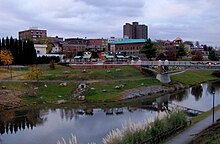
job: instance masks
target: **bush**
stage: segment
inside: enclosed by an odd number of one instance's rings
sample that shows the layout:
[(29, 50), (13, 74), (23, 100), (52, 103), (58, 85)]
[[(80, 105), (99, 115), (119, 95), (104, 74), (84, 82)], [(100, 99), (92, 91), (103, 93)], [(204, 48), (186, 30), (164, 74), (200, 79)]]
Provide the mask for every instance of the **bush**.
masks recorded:
[(215, 71), (211, 74), (217, 77), (220, 77), (220, 71)]
[(49, 65), (50, 69), (55, 69), (55, 61), (53, 60), (51, 60)]
[(53, 59), (57, 64), (60, 60), (61, 59), (57, 56), (47, 57), (49, 56), (44, 56), (40, 57), (37, 57), (36, 62), (36, 64), (49, 64)]

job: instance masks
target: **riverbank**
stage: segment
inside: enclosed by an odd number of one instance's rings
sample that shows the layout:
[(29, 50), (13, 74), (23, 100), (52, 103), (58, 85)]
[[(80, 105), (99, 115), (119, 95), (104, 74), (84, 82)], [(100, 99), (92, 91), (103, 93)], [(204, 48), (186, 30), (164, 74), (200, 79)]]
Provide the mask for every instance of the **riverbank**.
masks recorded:
[[(0, 104), (0, 109), (4, 109), (5, 105), (13, 105), (14, 107), (18, 107), (22, 105), (45, 104), (52, 104), (73, 103), (79, 104), (82, 103), (107, 103), (122, 102), (128, 99), (134, 99), (138, 98), (143, 97), (151, 99), (167, 93), (172, 93), (190, 86), (204, 82), (209, 81), (218, 80), (218, 78), (211, 75), (213, 71), (187, 71), (187, 72), (171, 76), (172, 82), (171, 84), (162, 85), (160, 82), (153, 77), (144, 74), (132, 66), (125, 66), (114, 68), (104, 69), (76, 69), (57, 65), (54, 71), (47, 66), (43, 67), (43, 74), (40, 78), (39, 82), (34, 81), (24, 82), (18, 80), (24, 80), (25, 76), (20, 77), (16, 78), (17, 82), (10, 82), (10, 80), (6, 82), (1, 82), (0, 85), (1, 87), (5, 86), (8, 94), (18, 98), (19, 102), (13, 102), (14, 98), (8, 98), (4, 96), (4, 92), (0, 93), (3, 98), (8, 99), (9, 102), (4, 104)], [(73, 94), (78, 91), (79, 87), (82, 84), (86, 86), (84, 91), (76, 96)], [(19, 70), (19, 76), (21, 71), (25, 74), (29, 70), (27, 68)], [(12, 92), (22, 93), (18, 95)], [(82, 96), (80, 100), (78, 96)], [(0, 72), (5, 73), (5, 70)]]

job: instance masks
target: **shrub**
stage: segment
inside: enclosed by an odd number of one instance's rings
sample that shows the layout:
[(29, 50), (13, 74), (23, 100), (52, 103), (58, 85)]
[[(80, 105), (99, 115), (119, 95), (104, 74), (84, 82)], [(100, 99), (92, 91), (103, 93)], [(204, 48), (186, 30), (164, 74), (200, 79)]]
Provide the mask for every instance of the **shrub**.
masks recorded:
[[(124, 124), (122, 130), (117, 130), (110, 133), (107, 137), (103, 139), (103, 143), (106, 144), (136, 144), (145, 142), (145, 141), (155, 137), (162, 133), (167, 131), (171, 128), (173, 128), (177, 126), (184, 125), (187, 119), (185, 112), (177, 111), (175, 112), (174, 112), (170, 115), (167, 114), (163, 115), (164, 114), (158, 116), (154, 119), (151, 119), (147, 121), (138, 123), (137, 124), (130, 122), (130, 121)], [(159, 142), (163, 141), (163, 139), (159, 139)]]
[(220, 71), (215, 71), (211, 74), (217, 77), (220, 77)]
[(50, 69), (55, 69), (55, 60), (51, 60), (49, 65)]

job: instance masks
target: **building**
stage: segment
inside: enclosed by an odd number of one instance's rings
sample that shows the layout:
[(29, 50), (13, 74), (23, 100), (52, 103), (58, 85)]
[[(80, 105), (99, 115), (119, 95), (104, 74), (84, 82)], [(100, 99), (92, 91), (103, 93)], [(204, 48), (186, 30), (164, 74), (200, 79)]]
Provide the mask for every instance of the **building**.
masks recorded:
[(49, 53), (63, 53), (63, 41), (64, 43), (63, 38), (61, 38), (57, 36), (55, 37), (48, 37), (47, 39), (48, 41), (47, 46), (48, 44)]
[[(157, 48), (157, 55), (164, 54), (165, 57), (163, 58), (169, 60), (176, 60), (176, 47), (174, 45), (173, 41), (165, 40), (156, 40), (156, 45), (159, 45), (155, 47)], [(162, 60), (163, 60), (162, 58), (158, 58)]]
[(96, 51), (103, 52), (108, 51), (108, 44), (107, 39), (87, 39), (88, 43), (87, 44), (87, 50), (92, 51)]
[(139, 25), (139, 23), (137, 22), (133, 22), (132, 24), (128, 23), (126, 23), (123, 27), (123, 36), (124, 38), (133, 39), (148, 39), (148, 26), (144, 25), (145, 24)]
[(47, 45), (45, 44), (34, 44), (34, 45), (37, 55), (46, 55), (47, 51), (46, 52)]
[(145, 42), (145, 39), (127, 39), (129, 40), (120, 41), (111, 43), (110, 47), (110, 51), (115, 54), (117, 55), (118, 54), (126, 55), (128, 56), (133, 55), (138, 56), (142, 56), (142, 53), (141, 55), (140, 50), (143, 46)]
[(107, 39), (108, 44), (109, 43), (121, 41), (126, 40), (126, 38), (119, 38), (111, 37)]
[(30, 40), (34, 42), (35, 43), (45, 43), (47, 38), (47, 30), (42, 30), (37, 28), (37, 27), (33, 27), (27, 30), (21, 31), (19, 33), (19, 39), (22, 40)]
[(88, 42), (88, 40), (81, 38), (67, 38), (69, 39), (65, 39), (65, 41), (63, 43), (63, 51), (67, 56), (68, 54), (68, 57), (76, 56), (79, 52), (83, 52), (86, 51), (87, 46)]

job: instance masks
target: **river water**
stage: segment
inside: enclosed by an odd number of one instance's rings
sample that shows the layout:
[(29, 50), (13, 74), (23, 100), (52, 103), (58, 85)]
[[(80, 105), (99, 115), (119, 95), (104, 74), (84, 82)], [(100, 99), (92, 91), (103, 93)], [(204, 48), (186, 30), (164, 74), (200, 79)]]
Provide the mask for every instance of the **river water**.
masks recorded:
[[(60, 141), (62, 137), (68, 139), (72, 134), (76, 135), (79, 144), (86, 144), (89, 142), (101, 143), (103, 137), (105, 137), (112, 129), (121, 128), (123, 123), (129, 120), (135, 122), (142, 121), (155, 116), (160, 110), (156, 111), (145, 107), (144, 105), (139, 105), (141, 106), (136, 107), (108, 108), (110, 109), (92, 108), (77, 109), (75, 108), (58, 108), (54, 109), (48, 108), (28, 108), (0, 113), (0, 144), (56, 144), (59, 139)], [(212, 101), (213, 99), (213, 95), (210, 91), (211, 86), (215, 86), (215, 105), (220, 104), (220, 83), (215, 83), (211, 84), (202, 84), (198, 86), (188, 89), (178, 94), (164, 96), (169, 102), (194, 109), (205, 111), (211, 109), (213, 105)], [(165, 98), (160, 98), (154, 101), (160, 102)]]

